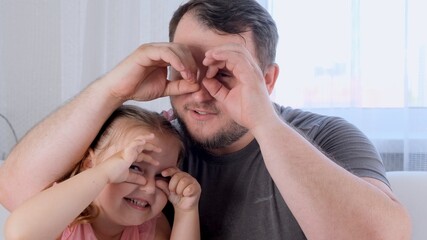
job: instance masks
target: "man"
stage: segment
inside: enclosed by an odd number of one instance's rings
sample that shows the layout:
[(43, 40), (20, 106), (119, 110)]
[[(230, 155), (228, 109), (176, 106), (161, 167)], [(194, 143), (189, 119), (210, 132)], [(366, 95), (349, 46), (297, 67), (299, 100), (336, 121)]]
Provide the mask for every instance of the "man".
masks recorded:
[[(200, 207), (201, 232), (204, 239), (410, 239), (410, 220), (405, 210), (390, 190), (380, 158), (374, 147), (358, 129), (341, 119), (322, 116), (276, 105), (268, 99), (280, 71), (274, 62), (277, 39), (276, 27), (270, 15), (255, 0), (192, 0), (180, 7), (175, 13), (170, 24), (170, 43), (155, 43), (143, 45), (110, 72), (87, 88), (72, 101), (58, 110), (30, 131), (13, 150), (0, 172), (2, 193), (0, 201), (11, 210), (61, 176), (79, 160), (107, 117), (126, 100), (148, 101), (163, 96), (170, 96), (178, 126), (187, 139), (188, 154), (181, 167), (197, 178), (202, 188)], [(171, 81), (166, 80), (169, 64)]]

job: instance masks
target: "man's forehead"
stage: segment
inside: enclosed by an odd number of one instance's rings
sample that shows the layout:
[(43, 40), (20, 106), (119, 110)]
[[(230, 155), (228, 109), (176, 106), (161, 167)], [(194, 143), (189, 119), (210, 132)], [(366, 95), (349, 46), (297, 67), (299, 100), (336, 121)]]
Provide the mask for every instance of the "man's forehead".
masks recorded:
[(252, 41), (252, 35), (250, 31), (245, 32), (240, 34), (230, 34), (218, 31), (220, 30), (210, 28), (202, 23), (191, 13), (186, 13), (181, 19), (177, 26), (174, 36), (173, 42), (178, 43), (184, 44), (197, 50), (205, 50), (205, 51), (214, 47), (228, 43), (237, 43), (245, 45)]

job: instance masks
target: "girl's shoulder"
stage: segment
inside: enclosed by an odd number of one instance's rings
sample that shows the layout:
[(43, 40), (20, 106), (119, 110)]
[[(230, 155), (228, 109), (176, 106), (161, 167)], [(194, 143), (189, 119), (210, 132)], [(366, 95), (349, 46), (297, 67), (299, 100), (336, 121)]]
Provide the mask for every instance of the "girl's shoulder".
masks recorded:
[(90, 224), (86, 223), (87, 224), (75, 224), (66, 228), (63, 232), (60, 239), (63, 240), (79, 240), (83, 239), (92, 240), (97, 240), (97, 239), (93, 230)]
[[(121, 240), (137, 240), (135, 239), (144, 240), (153, 240), (155, 235), (156, 225), (157, 220), (158, 216), (147, 221), (140, 225), (136, 226), (132, 226), (126, 227), (122, 235)], [(63, 240), (79, 240), (83, 239), (88, 240), (97, 240), (96, 236), (90, 223), (83, 224), (77, 224), (67, 227), (63, 232), (60, 239)]]

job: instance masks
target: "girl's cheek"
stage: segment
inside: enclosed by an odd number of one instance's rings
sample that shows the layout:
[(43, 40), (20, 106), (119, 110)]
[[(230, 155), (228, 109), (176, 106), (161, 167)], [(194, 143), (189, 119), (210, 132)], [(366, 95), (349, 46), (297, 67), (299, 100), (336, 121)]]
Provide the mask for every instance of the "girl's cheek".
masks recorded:
[(163, 210), (163, 209), (166, 205), (168, 201), (168, 199), (165, 193), (164, 192), (160, 192), (162, 193), (159, 193), (156, 199), (156, 206), (161, 210), (159, 211)]

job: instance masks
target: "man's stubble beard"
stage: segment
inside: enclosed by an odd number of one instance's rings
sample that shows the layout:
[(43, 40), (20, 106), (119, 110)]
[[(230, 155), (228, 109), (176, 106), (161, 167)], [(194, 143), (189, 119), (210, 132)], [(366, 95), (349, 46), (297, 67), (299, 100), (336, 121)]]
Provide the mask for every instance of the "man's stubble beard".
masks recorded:
[[(204, 149), (210, 150), (219, 149), (229, 146), (238, 140), (245, 135), (248, 131), (248, 129), (240, 125), (234, 121), (229, 121), (228, 124), (212, 135), (204, 139), (200, 139), (196, 136), (195, 136), (189, 131), (188, 127), (184, 121), (179, 115), (175, 108), (173, 108), (174, 114), (183, 131), (185, 135), (189, 137), (192, 142), (200, 146)], [(202, 126), (205, 127), (210, 127), (208, 126)]]

